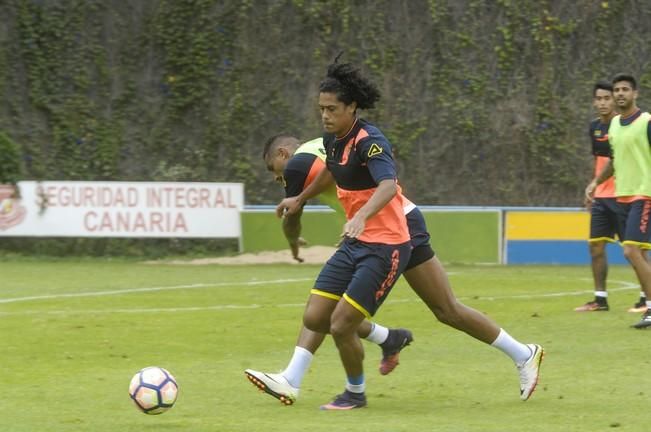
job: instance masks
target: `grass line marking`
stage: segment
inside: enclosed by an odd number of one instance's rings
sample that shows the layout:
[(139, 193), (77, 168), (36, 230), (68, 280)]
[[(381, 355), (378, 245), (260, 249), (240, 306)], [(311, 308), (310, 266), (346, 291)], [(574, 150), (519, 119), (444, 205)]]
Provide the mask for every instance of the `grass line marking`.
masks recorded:
[(63, 298), (68, 298), (89, 297), (118, 295), (147, 292), (154, 292), (187, 289), (196, 289), (218, 287), (245, 286), (251, 286), (269, 284), (276, 284), (296, 282), (313, 281), (315, 278), (299, 278), (295, 279), (283, 279), (259, 281), (237, 282), (201, 283), (170, 286), (147, 287), (139, 288), (130, 288), (121, 290), (117, 290), (56, 294), (49, 295), (31, 296), (0, 299), (0, 304), (6, 304), (10, 303)]
[[(101, 314), (122, 313), (126, 314), (137, 313), (170, 313), (252, 309), (257, 309), (267, 307), (288, 308), (305, 307), (305, 303), (282, 303), (284, 304), (266, 305), (253, 304), (245, 305), (220, 305), (165, 308), (128, 308), (84, 310), (73, 309), (67, 310), (33, 310), (10, 312), (0, 312), (0, 316), (39, 315), (91, 314)], [(526, 294), (495, 296), (463, 296), (457, 298), (460, 300), (480, 300), (491, 301), (498, 300), (521, 299), (549, 298), (592, 294), (593, 290), (582, 290), (580, 291), (573, 291), (539, 294)], [(182, 285), (171, 287), (158, 287), (135, 289), (119, 291), (112, 291), (109, 293), (115, 293), (151, 291), (156, 291), (172, 289), (191, 289), (216, 286), (216, 284), (194, 284), (192, 285)], [(259, 285), (264, 284), (303, 281), (313, 279), (285, 279), (287, 280), (257, 281), (225, 284), (229, 286), (238, 285)], [(611, 292), (626, 291), (640, 288), (639, 284), (623, 281), (610, 281), (611, 284), (620, 284), (620, 287), (608, 289)], [(388, 299), (387, 304), (413, 303), (422, 301), (419, 299), (398, 299), (394, 300)], [(94, 293), (79, 293), (80, 295), (67, 294), (58, 296), (75, 297)], [(109, 295), (107, 290), (104, 295)], [(0, 303), (4, 302), (0, 298)], [(54, 296), (46, 296), (49, 298)]]
[[(487, 300), (510, 299), (526, 299), (543, 298), (558, 297), (575, 296), (589, 294), (593, 294), (595, 290), (591, 289), (592, 290), (569, 291), (539, 294), (523, 294), (499, 296), (472, 296), (460, 297), (460, 299)], [(640, 285), (636, 283), (621, 281), (608, 281), (612, 284), (620, 284), (621, 286), (617, 288), (609, 288), (607, 292), (616, 292), (636, 289), (640, 289)]]

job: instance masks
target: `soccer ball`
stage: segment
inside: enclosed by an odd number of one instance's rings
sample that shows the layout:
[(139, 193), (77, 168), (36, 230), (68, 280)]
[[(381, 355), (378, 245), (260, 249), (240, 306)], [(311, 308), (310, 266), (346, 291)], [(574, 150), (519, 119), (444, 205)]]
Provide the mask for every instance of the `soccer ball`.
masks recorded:
[(129, 394), (138, 409), (147, 414), (155, 415), (160, 414), (170, 409), (174, 404), (177, 398), (178, 392), (178, 386), (174, 377), (165, 369), (158, 367), (147, 367), (135, 374), (131, 380), (129, 387)]

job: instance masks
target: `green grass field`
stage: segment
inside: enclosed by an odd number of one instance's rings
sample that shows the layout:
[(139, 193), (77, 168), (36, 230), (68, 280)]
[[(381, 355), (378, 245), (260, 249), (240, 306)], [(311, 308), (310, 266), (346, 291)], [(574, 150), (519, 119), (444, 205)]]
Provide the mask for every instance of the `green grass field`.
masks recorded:
[[(547, 353), (538, 390), (528, 402), (519, 401), (517, 371), (505, 355), (439, 323), (401, 280), (375, 319), (382, 324), (412, 328), (416, 341), (401, 355), (401, 365), (388, 377), (377, 373), (380, 350), (365, 342), (368, 408), (349, 412), (321, 412), (317, 408), (343, 389), (344, 375), (334, 346), (329, 338), (315, 358), (296, 405), (287, 407), (255, 389), (243, 376), (246, 367), (274, 372), (283, 368), (291, 355), (307, 294), (319, 266), (188, 266), (152, 265), (123, 261), (46, 261), (22, 259), (0, 262), (0, 432), (13, 431), (302, 431), (636, 431), (643, 427), (651, 402), (648, 378), (650, 331), (639, 331), (628, 328), (639, 318), (624, 311), (639, 297), (634, 276), (629, 267), (611, 267), (611, 312), (578, 314), (571, 309), (592, 297), (588, 267), (513, 267), (449, 266), (454, 289), (463, 302), (490, 315), (517, 339), (544, 344)], [(168, 368), (178, 379), (181, 394), (174, 409), (160, 416), (147, 416), (137, 411), (126, 394), (129, 380), (136, 371), (151, 364)]]

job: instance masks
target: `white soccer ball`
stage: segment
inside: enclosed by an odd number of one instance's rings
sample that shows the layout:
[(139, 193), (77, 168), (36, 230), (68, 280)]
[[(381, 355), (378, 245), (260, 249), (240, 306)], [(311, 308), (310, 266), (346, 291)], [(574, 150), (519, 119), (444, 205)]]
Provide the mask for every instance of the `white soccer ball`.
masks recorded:
[(176, 380), (166, 369), (158, 367), (147, 367), (135, 374), (131, 380), (129, 387), (129, 394), (138, 409), (147, 414), (153, 415), (160, 414), (170, 409), (176, 401), (178, 394), (178, 386)]

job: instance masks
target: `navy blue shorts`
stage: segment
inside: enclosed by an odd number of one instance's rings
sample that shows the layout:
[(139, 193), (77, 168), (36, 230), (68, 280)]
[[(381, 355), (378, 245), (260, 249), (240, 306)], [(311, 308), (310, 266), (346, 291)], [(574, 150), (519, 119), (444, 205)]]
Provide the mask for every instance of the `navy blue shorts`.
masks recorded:
[(622, 207), (616, 200), (616, 198), (596, 198), (593, 203), (591, 208), (590, 231), (589, 241), (605, 241), (614, 242), (616, 234), (620, 242), (624, 237), (624, 233), (622, 223), (624, 211)]
[(430, 235), (427, 230), (426, 222), (421, 212), (418, 208), (413, 208), (406, 216), (409, 232), (411, 239), (412, 249), (411, 256), (404, 271), (407, 271), (431, 259), (435, 254), (430, 244)]
[(349, 303), (368, 318), (374, 315), (388, 295), (391, 289), (404, 270), (409, 260), (411, 253), (411, 242), (395, 245), (368, 243), (354, 239), (346, 238), (341, 245), (325, 265), (318, 276), (311, 293), (333, 299), (338, 301), (342, 296)]
[(636, 245), (643, 249), (651, 249), (649, 225), (649, 218), (651, 214), (651, 200), (643, 199), (627, 203), (619, 203), (623, 210), (621, 219), (624, 229), (623, 244), (629, 244)]

